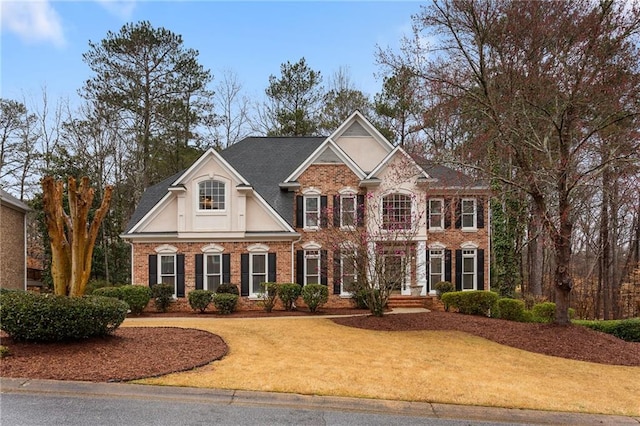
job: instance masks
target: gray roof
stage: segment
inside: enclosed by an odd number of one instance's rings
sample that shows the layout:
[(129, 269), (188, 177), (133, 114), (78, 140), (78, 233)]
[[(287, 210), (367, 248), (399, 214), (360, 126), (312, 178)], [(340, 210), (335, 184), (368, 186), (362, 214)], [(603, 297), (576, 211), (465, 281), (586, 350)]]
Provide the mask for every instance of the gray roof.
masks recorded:
[(254, 188), (274, 209), (283, 219), (293, 226), (293, 193), (281, 190), (279, 185), (320, 146), (327, 137), (249, 137), (229, 147), (221, 152), (222, 157), (251, 184)]
[(146, 189), (137, 205), (135, 210), (128, 222), (125, 228), (125, 233), (128, 233), (134, 225), (142, 219), (164, 196), (168, 191), (168, 189), (172, 183), (182, 175), (185, 171), (185, 169)]
[(7, 204), (18, 210), (25, 212), (32, 210), (24, 203), (4, 190), (0, 188), (0, 200), (3, 204)]
[(415, 159), (417, 164), (430, 176), (433, 178), (438, 179), (437, 185), (438, 187), (461, 188), (486, 188), (486, 182), (479, 180), (477, 180), (461, 172), (426, 159)]

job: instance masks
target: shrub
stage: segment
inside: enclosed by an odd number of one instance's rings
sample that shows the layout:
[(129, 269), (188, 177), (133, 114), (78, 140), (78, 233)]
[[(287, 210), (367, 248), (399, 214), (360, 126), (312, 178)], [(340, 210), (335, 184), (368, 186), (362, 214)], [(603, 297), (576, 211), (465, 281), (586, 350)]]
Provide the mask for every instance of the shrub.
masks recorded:
[[(534, 305), (532, 309), (533, 322), (537, 322), (548, 323), (555, 321), (555, 316), (556, 304), (553, 302), (543, 302)], [(569, 308), (568, 313), (571, 320), (575, 315), (575, 311), (573, 308)]]
[(513, 321), (524, 321), (525, 302), (522, 300), (507, 298), (500, 298), (497, 302), (497, 316), (500, 318)]
[(136, 285), (124, 285), (119, 287), (120, 293), (120, 299), (127, 303), (132, 313), (139, 315), (145, 308), (151, 299), (152, 291), (148, 286)]
[(455, 291), (455, 287), (451, 282), (447, 281), (440, 281), (434, 285), (434, 287), (438, 299), (441, 300), (443, 294)]
[(304, 301), (307, 305), (312, 313), (316, 312), (318, 307), (322, 306), (323, 304), (327, 303), (328, 299), (328, 290), (327, 286), (320, 284), (308, 284), (302, 288), (301, 294)]
[(620, 339), (631, 342), (640, 342), (640, 318), (632, 318), (634, 319), (618, 320), (590, 321), (575, 321), (575, 323), (602, 332), (612, 335)]
[(469, 291), (451, 292), (443, 294), (442, 300), (445, 305), (445, 309), (447, 310), (451, 307), (457, 308), (459, 312), (465, 314), (489, 316), (491, 310), (495, 305), (498, 299), (498, 294), (488, 291), (482, 291)]
[(90, 295), (94, 294), (95, 290), (106, 287), (119, 287), (119, 285), (115, 284), (103, 279), (93, 279), (95, 280), (90, 280), (87, 284), (85, 288), (85, 293), (86, 295)]
[(367, 301), (367, 290), (364, 288), (360, 288), (355, 292), (353, 294), (352, 299), (353, 303), (357, 309), (366, 309), (368, 308)]
[(11, 353), (8, 347), (1, 345), (0, 346), (0, 358), (3, 358), (7, 356), (11, 355)]
[(108, 286), (104, 287), (101, 287), (94, 290), (91, 294), (96, 296), (109, 297), (115, 298), (121, 300), (122, 298), (121, 288), (120, 287), (112, 286)]
[(237, 303), (239, 296), (235, 294), (227, 293), (216, 293), (213, 298), (214, 305), (220, 314), (231, 314), (236, 308)]
[(239, 295), (239, 291), (237, 285), (228, 283), (223, 283), (218, 286), (216, 293), (223, 293)]
[(263, 306), (266, 312), (270, 313), (275, 306), (277, 298), (277, 289), (278, 283), (265, 282), (261, 284), (261, 293), (259, 294), (260, 302), (261, 306)]
[(188, 295), (188, 300), (190, 307), (194, 310), (198, 310), (203, 314), (207, 308), (213, 300), (214, 294), (211, 290), (203, 290), (199, 289), (191, 291)]
[(0, 299), (0, 328), (17, 340), (34, 341), (41, 342), (83, 339), (96, 336), (103, 336), (111, 333), (117, 329), (126, 317), (128, 307), (125, 302), (113, 298), (97, 296), (71, 297), (23, 292), (1, 294)]
[(154, 305), (157, 311), (162, 312), (166, 312), (173, 301), (173, 293), (174, 289), (173, 285), (169, 284), (155, 284), (152, 288), (152, 296), (154, 300)]
[(294, 307), (295, 302), (300, 295), (301, 291), (301, 285), (294, 283), (282, 283), (277, 286), (277, 294), (279, 298), (282, 302), (284, 306), (286, 311), (292, 311)]

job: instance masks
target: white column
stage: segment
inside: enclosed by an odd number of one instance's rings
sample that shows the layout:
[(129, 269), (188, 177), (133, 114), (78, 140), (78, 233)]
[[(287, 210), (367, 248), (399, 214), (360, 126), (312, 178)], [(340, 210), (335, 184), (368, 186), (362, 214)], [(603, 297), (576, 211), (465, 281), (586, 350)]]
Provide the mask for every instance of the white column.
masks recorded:
[(417, 256), (416, 263), (416, 278), (418, 286), (422, 286), (421, 293), (422, 297), (427, 295), (427, 286), (426, 263), (426, 241), (417, 241), (416, 256)]

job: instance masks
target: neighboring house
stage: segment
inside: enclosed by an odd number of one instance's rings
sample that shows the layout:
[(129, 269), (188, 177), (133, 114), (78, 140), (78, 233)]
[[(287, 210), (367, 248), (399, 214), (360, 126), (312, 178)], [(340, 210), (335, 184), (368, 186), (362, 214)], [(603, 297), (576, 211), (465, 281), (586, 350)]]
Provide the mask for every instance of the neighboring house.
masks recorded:
[(26, 290), (26, 227), (27, 221), (26, 216), (30, 208), (19, 200), (0, 188), (0, 287), (4, 288)]
[[(348, 306), (350, 294), (342, 286), (341, 257), (322, 244), (321, 233), (325, 227), (348, 226), (371, 226), (375, 223), (387, 223), (389, 211), (396, 219), (409, 217), (420, 208), (426, 213), (419, 218), (413, 245), (416, 260), (399, 288), (398, 297), (410, 296), (410, 285), (422, 286), (421, 296), (426, 299), (435, 295), (433, 284), (445, 280), (453, 282), (460, 290), (489, 289), (488, 188), (453, 170), (424, 161), (414, 161), (402, 148), (393, 146), (359, 112), (355, 112), (330, 137), (249, 137), (220, 152), (208, 150), (191, 167), (147, 189), (122, 236), (132, 244), (132, 283), (139, 284), (172, 283), (178, 300), (194, 289), (214, 289), (221, 283), (239, 284), (242, 308), (254, 306), (262, 282), (320, 283), (329, 286), (330, 306)], [(393, 181), (394, 165), (409, 162), (414, 176), (404, 182)], [(374, 222), (364, 206), (379, 199), (394, 209), (379, 209), (382, 220)], [(389, 264), (404, 261), (389, 252)], [(334, 212), (331, 221), (322, 217), (325, 211)]]

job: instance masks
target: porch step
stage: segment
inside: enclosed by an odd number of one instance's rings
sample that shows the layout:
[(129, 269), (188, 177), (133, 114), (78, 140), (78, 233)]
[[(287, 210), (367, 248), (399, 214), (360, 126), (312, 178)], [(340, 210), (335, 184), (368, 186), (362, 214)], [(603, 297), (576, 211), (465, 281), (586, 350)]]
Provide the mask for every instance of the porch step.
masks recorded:
[(425, 301), (430, 297), (412, 296), (391, 296), (388, 301), (388, 307), (392, 309), (395, 308), (425, 308)]

